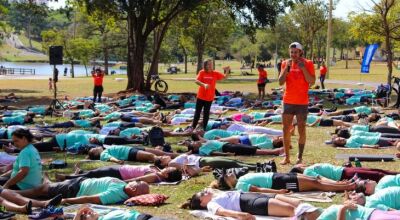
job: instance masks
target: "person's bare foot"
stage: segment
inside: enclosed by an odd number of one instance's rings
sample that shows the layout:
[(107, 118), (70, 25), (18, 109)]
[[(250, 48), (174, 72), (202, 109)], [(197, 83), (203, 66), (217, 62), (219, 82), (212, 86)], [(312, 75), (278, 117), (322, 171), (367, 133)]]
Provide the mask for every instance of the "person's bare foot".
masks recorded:
[(280, 162), (280, 165), (285, 165), (290, 164), (290, 160), (287, 158), (284, 159), (284, 160)]
[(302, 158), (298, 158), (296, 162), (296, 164), (302, 164), (303, 163), (303, 159)]

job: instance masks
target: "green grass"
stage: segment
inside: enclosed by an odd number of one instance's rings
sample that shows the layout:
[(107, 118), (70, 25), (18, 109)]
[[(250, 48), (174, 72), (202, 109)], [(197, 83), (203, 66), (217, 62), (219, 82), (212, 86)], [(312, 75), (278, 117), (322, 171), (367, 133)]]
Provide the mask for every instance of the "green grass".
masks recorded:
[[(132, 207), (135, 209), (168, 219), (195, 219), (186, 211), (177, 207), (193, 194), (207, 186), (213, 179), (212, 175), (208, 173), (191, 179), (176, 186), (151, 186), (151, 192), (160, 193), (170, 196), (165, 205), (158, 207)], [(313, 128), (307, 128), (307, 141), (304, 159), (307, 164), (326, 162), (338, 165), (342, 165), (345, 161), (335, 159), (335, 155), (341, 153), (361, 153), (359, 150), (339, 150), (324, 144), (324, 141), (330, 138), (330, 132), (333, 132), (334, 128)], [(50, 97), (52, 93), (47, 90), (47, 80), (0, 80), (0, 96), (13, 91), (19, 96), (40, 98), (44, 96)], [(67, 79), (61, 79), (58, 85), (60, 98), (67, 94), (72, 97), (79, 96), (91, 95), (92, 91), (92, 79), (84, 77), (83, 78)], [(194, 69), (192, 67), (192, 72), (188, 74), (180, 74), (176, 75), (162, 74), (160, 77), (168, 81), (169, 86), (169, 92), (196, 92), (197, 86), (191, 81), (183, 81), (179, 78), (195, 78)], [(218, 90), (230, 90), (255, 93), (257, 89), (255, 83), (257, 76), (245, 77), (239, 76), (239, 70), (234, 68), (233, 78), (253, 78), (253, 81), (237, 81), (229, 80), (218, 83)], [(344, 69), (344, 62), (339, 62), (337, 66), (333, 67), (330, 75), (331, 79), (360, 81), (359, 66), (357, 60), (350, 63), (351, 69)], [(384, 64), (377, 64), (373, 63), (371, 69), (372, 74), (362, 76), (362, 81), (384, 82), (386, 78), (386, 69)], [(125, 89), (126, 85), (126, 81), (118, 82), (113, 79), (118, 78), (126, 78), (123, 76), (107, 76), (104, 81), (105, 93), (113, 93)], [(400, 171), (399, 161), (397, 161), (385, 163), (380, 162), (374, 163), (361, 163), (366, 167), (377, 167), (390, 170)], [(64, 173), (71, 173), (73, 170), (73, 164), (84, 158), (83, 156), (68, 156), (68, 161), (69, 165), (67, 169), (59, 170), (48, 170), (52, 179), (56, 172)], [(233, 158), (248, 162), (261, 162), (274, 158), (265, 156), (255, 156), (253, 157), (231, 157)], [(106, 165), (111, 165), (111, 163), (101, 163), (86, 163), (82, 164), (82, 169), (92, 169)], [(364, 150), (361, 152), (370, 154), (385, 153), (392, 154), (396, 152), (395, 148), (385, 150)], [(41, 154), (43, 158), (50, 159), (63, 158), (63, 154), (57, 153), (51, 153), (49, 154)], [(297, 152), (297, 135), (291, 139), (294, 147), (290, 154), (293, 161)], [(340, 87), (359, 88), (356, 84), (349, 85), (333, 84), (328, 84), (328, 88)], [(176, 138), (167, 138), (175, 150), (180, 148), (176, 143), (182, 139)], [(334, 204), (341, 204), (342, 198), (340, 194), (334, 197)], [(285, 172), (289, 170), (290, 166), (284, 166), (277, 169), (281, 172)], [(63, 119), (52, 119), (47, 117), (43, 120), (49, 123)], [(268, 90), (278, 86), (276, 82), (267, 85)], [(313, 203), (321, 207), (326, 207), (331, 204), (319, 203)], [(238, 67), (241, 65), (237, 62), (233, 62), (229, 65)], [(273, 76), (274, 74), (272, 69), (267, 69), (268, 73)], [(222, 63), (217, 62), (217, 69), (221, 69)], [(273, 128), (282, 129), (280, 125), (273, 126)], [(279, 162), (282, 158), (275, 158)]]
[(22, 50), (19, 50), (6, 44), (2, 44), (1, 46), (0, 44), (0, 59), (3, 60), (11, 62), (15, 62), (32, 61), (38, 62), (39, 61), (45, 62), (49, 59), (48, 58), (44, 56), (42, 57), (31, 55), (24, 55), (22, 52)]
[[(20, 40), (24, 45), (24, 46), (29, 48), (30, 44), (29, 43), (29, 39), (23, 34), (22, 34), (18, 36)], [(40, 51), (42, 51), (42, 44), (39, 42), (34, 40), (30, 41), (32, 42), (32, 47), (37, 50)]]

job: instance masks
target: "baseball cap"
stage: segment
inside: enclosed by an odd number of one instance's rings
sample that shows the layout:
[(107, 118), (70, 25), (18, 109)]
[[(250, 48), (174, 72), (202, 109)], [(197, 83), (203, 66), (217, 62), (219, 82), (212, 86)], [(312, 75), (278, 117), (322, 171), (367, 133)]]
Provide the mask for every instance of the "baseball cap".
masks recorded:
[(289, 48), (296, 48), (300, 50), (303, 50), (303, 46), (299, 43), (298, 42), (294, 42), (290, 44)]
[(303, 203), (299, 205), (295, 210), (295, 216), (291, 219), (296, 219), (305, 213), (313, 212), (317, 210), (319, 210), (319, 208), (315, 207), (312, 205), (308, 203)]

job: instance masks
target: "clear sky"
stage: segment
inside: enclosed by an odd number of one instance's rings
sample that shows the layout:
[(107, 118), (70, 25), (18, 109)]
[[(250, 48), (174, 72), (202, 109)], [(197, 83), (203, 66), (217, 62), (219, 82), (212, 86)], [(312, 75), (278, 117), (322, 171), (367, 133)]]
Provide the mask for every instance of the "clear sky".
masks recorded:
[[(333, 13), (334, 17), (347, 18), (348, 14), (353, 11), (355, 12), (359, 12), (363, 11), (363, 7), (365, 9), (370, 9), (372, 4), (370, 0), (334, 0), (334, 2), (339, 1)], [(54, 8), (58, 8), (61, 7), (65, 5), (65, 0), (58, 0), (58, 2), (53, 1), (49, 2), (49, 6)], [(324, 1), (329, 2), (329, 0)]]

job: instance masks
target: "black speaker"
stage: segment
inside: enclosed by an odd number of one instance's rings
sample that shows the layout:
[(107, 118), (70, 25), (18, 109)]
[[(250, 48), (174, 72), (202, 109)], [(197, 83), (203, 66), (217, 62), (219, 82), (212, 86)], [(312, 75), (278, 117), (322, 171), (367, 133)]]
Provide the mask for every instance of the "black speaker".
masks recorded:
[(63, 63), (63, 47), (61, 46), (50, 46), (49, 49), (49, 54), (50, 64), (53, 65), (62, 65)]

